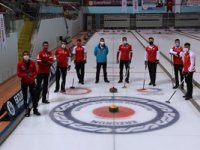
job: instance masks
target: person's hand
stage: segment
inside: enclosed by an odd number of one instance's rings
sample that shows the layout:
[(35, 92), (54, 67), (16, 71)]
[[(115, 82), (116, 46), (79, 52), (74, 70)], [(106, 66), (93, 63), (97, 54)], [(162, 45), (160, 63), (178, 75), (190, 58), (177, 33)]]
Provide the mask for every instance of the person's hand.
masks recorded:
[(67, 69), (69, 72), (71, 68), (70, 64), (67, 68)]
[(86, 62), (88, 61), (84, 60), (84, 64), (88, 63)]
[(148, 61), (145, 61), (144, 64), (146, 68), (148, 64)]
[(47, 62), (46, 59), (42, 59), (41, 62), (45, 64)]
[(76, 64), (76, 60), (74, 60), (74, 64)]
[(159, 60), (156, 60), (156, 64), (159, 64)]
[(192, 72), (188, 72), (188, 75), (191, 76), (192, 74)]

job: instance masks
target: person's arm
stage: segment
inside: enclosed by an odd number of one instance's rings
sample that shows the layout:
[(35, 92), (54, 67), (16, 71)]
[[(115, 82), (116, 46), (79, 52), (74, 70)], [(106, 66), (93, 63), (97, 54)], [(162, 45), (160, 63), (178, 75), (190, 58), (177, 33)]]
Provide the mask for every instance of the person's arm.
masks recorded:
[(75, 60), (76, 49), (75, 51), (76, 46), (75, 46), (72, 51), (72, 60), (76, 61)]
[(148, 61), (148, 58), (147, 47), (146, 47), (144, 56), (144, 60), (147, 61)]
[(130, 45), (129, 57), (129, 61), (130, 63), (132, 59), (133, 49), (132, 51), (132, 46)]
[(144, 60), (145, 68), (146, 68), (148, 63), (148, 59), (147, 46), (145, 50), (144, 58), (145, 62)]
[(97, 54), (97, 47), (95, 47), (94, 52), (95, 57)]
[(35, 62), (33, 62), (33, 73), (32, 74), (35, 79), (37, 75), (37, 70)]
[(177, 52), (174, 51), (172, 47), (169, 51), (169, 54), (173, 55), (177, 55)]
[(42, 62), (42, 60), (39, 52), (37, 55), (37, 62), (39, 66), (41, 64), (45, 61)]
[(118, 64), (120, 60), (120, 51), (121, 47), (120, 49), (121, 46), (119, 46), (117, 53), (117, 57), (116, 60)]
[(21, 69), (21, 64), (19, 62), (17, 65), (17, 73), (18, 77), (23, 78), (27, 76), (27, 74), (23, 71)]
[(49, 54), (48, 61), (48, 62), (50, 66), (53, 62), (53, 56), (51, 52), (47, 53)]
[(108, 46), (106, 46), (107, 52), (106, 50), (106, 55), (108, 55), (109, 51)]
[(194, 72), (195, 70), (195, 55), (192, 53), (190, 53), (190, 65), (188, 69), (189, 72)]
[(156, 52), (156, 60), (159, 61), (159, 56), (160, 54), (158, 46), (156, 46), (157, 51)]

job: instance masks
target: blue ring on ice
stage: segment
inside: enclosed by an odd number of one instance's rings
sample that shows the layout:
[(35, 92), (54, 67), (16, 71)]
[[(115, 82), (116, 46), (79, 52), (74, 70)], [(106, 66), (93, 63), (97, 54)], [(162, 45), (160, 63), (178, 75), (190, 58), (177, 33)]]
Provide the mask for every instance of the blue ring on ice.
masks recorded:
[[(164, 103), (148, 99), (133, 97), (118, 96), (114, 97), (110, 96), (105, 96), (101, 97), (94, 97), (84, 98), (66, 102), (57, 106), (51, 110), (50, 114), (50, 118), (56, 123), (66, 128), (86, 132), (104, 134), (130, 134), (148, 132), (165, 128), (177, 122), (180, 116), (176, 109)], [(103, 120), (99, 122), (100, 121), (95, 121), (95, 117), (86, 119), (91, 119), (92, 121), (88, 123), (72, 115), (72, 111), (76, 109), (80, 109), (79, 112), (83, 108), (87, 108), (87, 106), (98, 106), (98, 104), (104, 104), (108, 105), (113, 103), (113, 99), (117, 105), (124, 104), (129, 105), (133, 107), (140, 107), (146, 111), (150, 111), (154, 112), (155, 116), (145, 121), (137, 122), (133, 120), (123, 121), (121, 119), (120, 122), (111, 122)], [(83, 111), (82, 114), (88, 113), (88, 111)], [(139, 113), (141, 112), (136, 112)]]

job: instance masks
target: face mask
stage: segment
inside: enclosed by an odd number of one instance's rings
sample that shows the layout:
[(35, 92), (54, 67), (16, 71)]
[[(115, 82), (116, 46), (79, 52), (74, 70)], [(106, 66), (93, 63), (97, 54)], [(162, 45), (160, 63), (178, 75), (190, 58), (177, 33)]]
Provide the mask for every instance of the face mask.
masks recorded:
[(175, 43), (176, 47), (179, 47), (180, 45), (180, 43)]
[(153, 41), (149, 41), (149, 44), (152, 45), (153, 45)]
[(28, 55), (24, 55), (23, 58), (26, 62), (27, 61), (29, 60), (29, 56)]
[(44, 50), (47, 51), (48, 49), (48, 47), (44, 47)]
[(189, 48), (183, 48), (183, 51), (187, 53), (189, 50)]
[(124, 42), (123, 40), (123, 44), (127, 44), (127, 43), (126, 39)]
[(104, 42), (100, 42), (100, 44), (102, 47), (105, 43)]
[(66, 48), (66, 45), (64, 44), (61, 45), (62, 48)]

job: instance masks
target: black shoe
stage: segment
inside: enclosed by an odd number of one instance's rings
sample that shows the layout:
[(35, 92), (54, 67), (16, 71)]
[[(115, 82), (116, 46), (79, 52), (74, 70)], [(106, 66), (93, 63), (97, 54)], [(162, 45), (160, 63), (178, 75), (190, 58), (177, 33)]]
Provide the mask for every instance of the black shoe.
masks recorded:
[(67, 91), (65, 89), (61, 89), (61, 92), (65, 93)]
[(122, 83), (122, 80), (119, 80), (118, 83)]
[(54, 93), (56, 93), (60, 90), (55, 89), (57, 90), (54, 90)]
[(153, 86), (156, 86), (155, 82), (154, 84), (153, 82)]
[(188, 100), (192, 98), (190, 95), (189, 97), (185, 97), (185, 100)]
[(173, 86), (173, 89), (177, 89), (179, 86), (180, 85), (177, 85)]
[(105, 83), (107, 83), (111, 82), (109, 81), (107, 79), (103, 81), (107, 82)]
[(150, 82), (149, 85), (152, 85), (152, 82)]
[(99, 81), (97, 80), (95, 81), (96, 85)]
[(80, 84), (84, 85), (84, 83), (85, 82), (81, 81)]
[(30, 116), (30, 113), (31, 109), (29, 108), (27, 108), (25, 116), (28, 117)]
[(182, 97), (185, 98), (189, 96), (185, 95)]
[(129, 83), (129, 81), (127, 80), (124, 81), (127, 83)]
[(37, 111), (34, 111), (33, 114), (37, 116), (38, 116), (42, 115)]
[(47, 100), (43, 100), (42, 103), (47, 104), (51, 103)]

